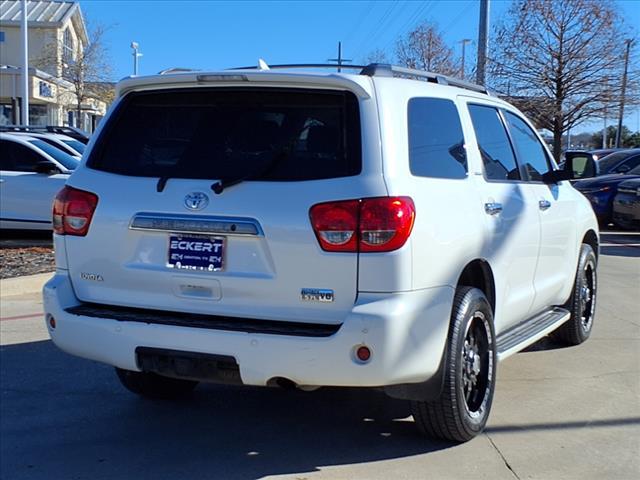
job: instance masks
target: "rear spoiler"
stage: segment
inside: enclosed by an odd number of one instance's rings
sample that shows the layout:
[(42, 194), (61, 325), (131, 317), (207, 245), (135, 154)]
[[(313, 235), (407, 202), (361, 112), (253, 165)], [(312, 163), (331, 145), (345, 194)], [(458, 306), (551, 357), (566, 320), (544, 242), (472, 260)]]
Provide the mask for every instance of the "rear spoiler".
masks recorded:
[(185, 86), (241, 86), (256, 85), (287, 86), (317, 88), (332, 88), (351, 91), (362, 99), (368, 99), (372, 96), (369, 77), (348, 76), (331, 73), (312, 73), (254, 70), (228, 70), (217, 72), (192, 71), (140, 77), (126, 77), (116, 84), (116, 97), (121, 97), (132, 91), (162, 88), (179, 88)]

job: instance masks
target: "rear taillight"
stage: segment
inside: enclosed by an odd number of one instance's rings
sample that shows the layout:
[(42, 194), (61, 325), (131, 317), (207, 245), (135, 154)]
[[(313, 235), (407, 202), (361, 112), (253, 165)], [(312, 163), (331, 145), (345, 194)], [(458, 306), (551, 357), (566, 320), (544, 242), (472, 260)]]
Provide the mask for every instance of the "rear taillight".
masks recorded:
[(98, 198), (95, 194), (67, 186), (65, 186), (55, 197), (53, 205), (53, 229), (56, 234), (63, 235), (86, 236), (96, 207), (98, 202)]
[(321, 247), (324, 251), (339, 252), (386, 252), (398, 249), (405, 244), (411, 233), (415, 216), (415, 205), (410, 197), (379, 197), (353, 200), (330, 202), (314, 205), (310, 210), (310, 216), (312, 225)]

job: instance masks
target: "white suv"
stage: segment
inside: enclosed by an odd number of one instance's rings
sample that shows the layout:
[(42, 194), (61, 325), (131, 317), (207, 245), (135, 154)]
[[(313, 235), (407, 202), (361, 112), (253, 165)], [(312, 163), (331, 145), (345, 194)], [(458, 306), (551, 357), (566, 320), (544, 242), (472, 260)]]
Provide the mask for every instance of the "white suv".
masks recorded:
[(591, 333), (595, 308), (598, 225), (588, 201), (565, 180), (576, 175), (570, 161), (566, 171), (559, 171), (535, 130), (517, 109), (474, 85), (430, 73), (374, 64), (355, 74), (318, 73), (294, 68), (189, 72), (125, 79), (118, 84), (117, 101), (91, 141), (82, 163), (55, 200), (53, 215), (57, 271), (43, 289), (46, 320), (53, 341), (64, 351), (115, 366), (123, 385), (138, 394), (161, 397), (185, 394), (200, 381), (310, 388), (321, 386), (383, 387), (390, 396), (411, 400), (415, 421), (423, 432), (461, 442), (478, 434), (485, 425), (492, 401), (498, 362), (553, 331), (570, 344), (581, 344)]

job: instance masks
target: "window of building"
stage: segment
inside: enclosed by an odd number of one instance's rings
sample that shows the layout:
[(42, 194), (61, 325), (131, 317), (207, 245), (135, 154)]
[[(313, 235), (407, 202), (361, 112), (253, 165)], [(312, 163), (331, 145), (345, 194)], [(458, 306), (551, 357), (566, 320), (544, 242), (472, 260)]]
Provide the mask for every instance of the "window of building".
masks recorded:
[(2, 104), (0, 107), (0, 125), (8, 125), (13, 124), (13, 109), (12, 105)]
[(31, 104), (29, 107), (29, 123), (36, 126), (41, 125), (46, 125), (50, 123), (49, 118), (49, 111), (46, 105)]
[(5, 41), (5, 33), (4, 31), (0, 31), (0, 43)]
[(542, 175), (550, 170), (550, 166), (546, 151), (534, 132), (521, 118), (510, 112), (505, 112), (505, 116), (518, 154), (519, 160), (531, 181), (542, 181)]
[(520, 174), (513, 150), (498, 110), (492, 107), (480, 105), (468, 105), (479, 148), (485, 168), (485, 175), (488, 180), (520, 180)]
[(408, 108), (409, 156), (411, 173), (416, 176), (427, 177), (460, 179), (467, 177), (467, 161), (463, 133), (457, 109), (452, 100), (429, 98), (413, 98), (409, 101)]
[(71, 64), (75, 58), (75, 53), (73, 39), (70, 29), (66, 28), (63, 33), (63, 46), (62, 50), (63, 50), (62, 54), (63, 62), (67, 64)]

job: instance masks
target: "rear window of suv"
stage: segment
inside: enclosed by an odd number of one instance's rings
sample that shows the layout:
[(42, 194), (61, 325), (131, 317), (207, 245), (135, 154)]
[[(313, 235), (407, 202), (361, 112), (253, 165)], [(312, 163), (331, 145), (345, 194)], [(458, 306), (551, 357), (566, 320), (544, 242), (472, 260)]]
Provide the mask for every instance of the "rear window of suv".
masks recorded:
[(268, 89), (188, 89), (132, 93), (127, 95), (114, 113), (86, 164), (91, 168), (112, 173), (131, 176), (210, 179), (236, 179), (282, 181), (314, 180), (358, 175), (361, 170), (361, 142), (358, 100), (351, 92)]

